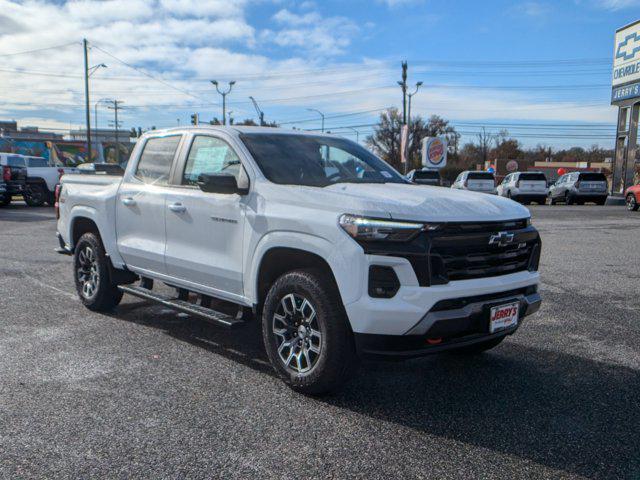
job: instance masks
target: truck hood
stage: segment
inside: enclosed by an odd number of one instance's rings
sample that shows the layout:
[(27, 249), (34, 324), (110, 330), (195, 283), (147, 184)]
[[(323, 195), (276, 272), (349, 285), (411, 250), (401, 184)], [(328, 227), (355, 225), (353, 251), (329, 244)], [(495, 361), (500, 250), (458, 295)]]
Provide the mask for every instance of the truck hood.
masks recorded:
[[(433, 186), (389, 183), (385, 184), (338, 184), (323, 188), (323, 206), (337, 208), (343, 212), (348, 213), (378, 216), (388, 216), (395, 219), (412, 220), (428, 222), (475, 221), (495, 221), (528, 218), (530, 214), (527, 208), (511, 200), (494, 195)], [(317, 189), (311, 195), (317, 195)]]

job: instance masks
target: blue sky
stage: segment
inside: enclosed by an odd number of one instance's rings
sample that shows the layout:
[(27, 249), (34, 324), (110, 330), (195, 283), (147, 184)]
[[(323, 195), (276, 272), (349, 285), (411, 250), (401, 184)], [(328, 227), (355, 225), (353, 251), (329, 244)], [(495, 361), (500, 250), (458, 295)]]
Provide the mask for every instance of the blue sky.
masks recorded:
[[(325, 112), (327, 128), (344, 135), (366, 137), (381, 108), (400, 105), (399, 80), (401, 60), (409, 61), (409, 82), (424, 81), (424, 88), (413, 98), (413, 113), (425, 116), (435, 113), (453, 121), (468, 141), (483, 126), (496, 131), (505, 127), (525, 145), (543, 144), (558, 148), (575, 144), (611, 146), (615, 111), (609, 104), (614, 29), (640, 18), (640, 0), (495, 1), (377, 0), (368, 1), (208, 0), (81, 0), (52, 2), (0, 0), (0, 118), (16, 118), (21, 124), (63, 129), (80, 126), (84, 119), (81, 38), (91, 41), (90, 64), (106, 63), (109, 68), (96, 71), (91, 80), (92, 105), (101, 98), (124, 100), (123, 127), (170, 126), (188, 122), (191, 113), (198, 112), (203, 121), (221, 115), (218, 97), (208, 79), (237, 80), (227, 105), (235, 119), (256, 117), (248, 96), (257, 98), (267, 118), (300, 128), (319, 128), (318, 115), (306, 109), (315, 108)], [(99, 105), (99, 123), (103, 128), (112, 113)], [(48, 47), (53, 49), (19, 54)]]

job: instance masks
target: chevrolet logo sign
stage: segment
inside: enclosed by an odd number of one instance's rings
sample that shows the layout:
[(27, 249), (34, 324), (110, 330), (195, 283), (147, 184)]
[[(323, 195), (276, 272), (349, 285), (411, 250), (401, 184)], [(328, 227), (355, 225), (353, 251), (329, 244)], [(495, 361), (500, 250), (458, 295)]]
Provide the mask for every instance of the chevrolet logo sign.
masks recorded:
[(513, 242), (515, 236), (513, 233), (503, 232), (498, 233), (490, 236), (489, 241), (489, 245), (497, 245), (502, 247), (507, 246)]

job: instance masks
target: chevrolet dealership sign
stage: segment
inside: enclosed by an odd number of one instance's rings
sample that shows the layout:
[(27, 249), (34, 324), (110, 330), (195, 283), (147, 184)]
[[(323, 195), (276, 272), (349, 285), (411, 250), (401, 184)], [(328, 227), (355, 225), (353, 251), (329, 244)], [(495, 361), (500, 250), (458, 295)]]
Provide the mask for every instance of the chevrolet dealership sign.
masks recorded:
[(640, 20), (618, 30), (615, 36), (615, 42), (612, 86), (613, 84), (612, 97), (612, 103), (633, 98), (640, 97)]

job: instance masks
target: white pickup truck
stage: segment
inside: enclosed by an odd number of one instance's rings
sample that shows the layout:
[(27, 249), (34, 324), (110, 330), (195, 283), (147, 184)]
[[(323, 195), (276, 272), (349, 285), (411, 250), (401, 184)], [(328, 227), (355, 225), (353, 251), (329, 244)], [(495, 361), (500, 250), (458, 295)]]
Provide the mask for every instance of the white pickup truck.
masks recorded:
[[(351, 373), (358, 357), (408, 358), (449, 350), (472, 354), (492, 348), (517, 330), (524, 318), (540, 308), (538, 267), (541, 243), (526, 208), (508, 199), (471, 192), (412, 185), (387, 164), (354, 142), (329, 135), (314, 135), (272, 128), (207, 126), (152, 131), (139, 139), (122, 178), (110, 175), (64, 175), (57, 201), (59, 253), (74, 254), (74, 279), (80, 299), (91, 310), (113, 309), (126, 292), (229, 327), (252, 322), (261, 326), (266, 351), (275, 370), (293, 389), (317, 395), (335, 388)], [(160, 294), (153, 280), (175, 288), (175, 295)]]
[(78, 173), (78, 169), (71, 167), (65, 167), (57, 166), (50, 160), (40, 157), (16, 154), (13, 157), (14, 166), (19, 166), (26, 167), (26, 179), (25, 190), (23, 196), (26, 203), (30, 206), (42, 206), (45, 202), (51, 205), (54, 205), (54, 195), (56, 186), (59, 182), (61, 176), (68, 173)]

